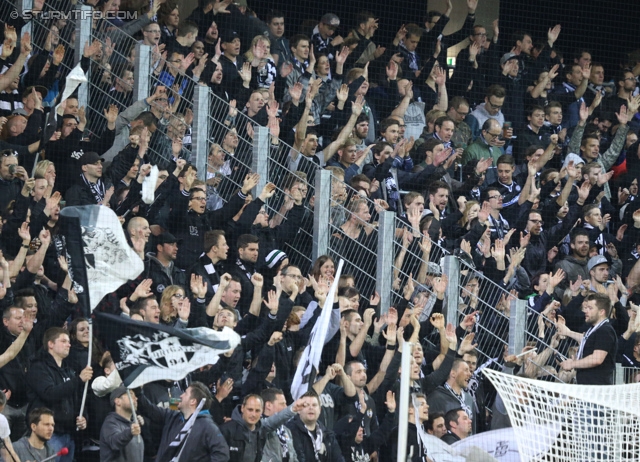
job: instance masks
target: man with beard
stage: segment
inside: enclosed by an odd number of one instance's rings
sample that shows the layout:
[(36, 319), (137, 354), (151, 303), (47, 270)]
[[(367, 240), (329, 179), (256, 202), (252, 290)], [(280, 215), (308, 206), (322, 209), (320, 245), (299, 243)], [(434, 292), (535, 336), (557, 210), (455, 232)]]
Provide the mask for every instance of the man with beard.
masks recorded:
[(165, 232), (156, 238), (156, 253), (151, 252), (147, 253), (145, 261), (145, 278), (150, 278), (153, 282), (151, 290), (156, 297), (160, 297), (165, 288), (171, 285), (187, 286), (187, 280), (185, 271), (178, 269), (174, 263), (177, 257), (179, 244), (182, 242), (169, 232)]
[(569, 337), (580, 343), (580, 345), (576, 359), (568, 359), (559, 364), (565, 370), (577, 369), (576, 381), (579, 385), (614, 385), (615, 357), (617, 349), (617, 334), (608, 319), (611, 313), (612, 307), (611, 301), (606, 294), (590, 293), (584, 301), (582, 310), (585, 314), (585, 321), (590, 327), (585, 334), (571, 331), (566, 326), (563, 318), (559, 317), (556, 326), (560, 335)]
[(108, 414), (101, 427), (100, 444), (100, 460), (106, 462), (115, 462), (138, 461), (143, 460), (144, 452), (144, 443), (141, 437), (137, 437), (141, 431), (141, 426), (138, 421), (132, 419), (133, 414), (137, 408), (137, 400), (133, 391), (127, 392), (126, 387), (120, 386), (111, 392), (110, 400), (116, 411)]
[(587, 269), (588, 256), (589, 252), (589, 232), (585, 229), (578, 228), (571, 233), (570, 240), (570, 244), (571, 254), (557, 263), (555, 267), (556, 270), (561, 269), (565, 272), (566, 276), (563, 282), (557, 285), (555, 295), (561, 298), (569, 284), (573, 284), (580, 276), (585, 282), (589, 277), (589, 273)]
[(473, 414), (474, 403), (472, 396), (465, 390), (469, 385), (469, 381), (471, 377), (471, 372), (468, 364), (461, 359), (455, 359), (448, 378), (444, 385), (440, 386), (428, 396), (428, 401), (432, 412), (447, 412), (453, 409), (462, 408), (470, 418)]
[(56, 453), (49, 443), (49, 441), (53, 435), (55, 422), (53, 412), (47, 408), (37, 408), (30, 412), (28, 417), (28, 421), (31, 432), (30, 436), (24, 436), (13, 444), (14, 450), (21, 461), (36, 460), (43, 460), (52, 456)]

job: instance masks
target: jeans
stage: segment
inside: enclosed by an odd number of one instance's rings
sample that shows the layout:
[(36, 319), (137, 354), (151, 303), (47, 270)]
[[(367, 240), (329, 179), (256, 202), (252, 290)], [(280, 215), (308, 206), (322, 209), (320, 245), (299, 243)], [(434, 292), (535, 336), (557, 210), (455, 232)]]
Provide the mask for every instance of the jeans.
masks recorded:
[(49, 445), (53, 448), (56, 453), (65, 447), (69, 450), (67, 455), (56, 458), (56, 462), (73, 462), (75, 450), (75, 442), (70, 434), (64, 434), (54, 433), (52, 437), (49, 442)]

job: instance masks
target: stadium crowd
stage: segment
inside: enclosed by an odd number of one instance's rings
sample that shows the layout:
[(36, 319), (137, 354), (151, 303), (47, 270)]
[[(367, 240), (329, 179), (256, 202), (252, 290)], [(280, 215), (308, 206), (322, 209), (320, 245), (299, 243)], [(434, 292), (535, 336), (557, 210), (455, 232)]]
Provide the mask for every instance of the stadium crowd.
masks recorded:
[[(503, 404), (481, 372), (485, 367), (545, 380), (598, 385), (614, 384), (615, 361), (632, 368), (640, 366), (640, 250), (638, 50), (621, 69), (604, 69), (586, 49), (560, 50), (555, 45), (562, 27), (554, 25), (540, 41), (525, 31), (504, 39), (497, 21), (483, 26), (474, 19), (480, 0), (467, 0), (467, 17), (459, 31), (442, 35), (454, 6), (399, 26), (391, 44), (376, 40), (380, 19), (363, 10), (347, 28), (331, 11), (297, 28), (283, 11), (258, 19), (245, 0), (204, 0), (190, 13), (173, 0), (126, 6), (137, 18), (124, 22), (117, 13), (126, 10), (119, 0), (89, 0), (84, 3), (98, 12), (80, 61), (93, 98), (80, 108), (78, 91), (61, 100), (74, 59), (75, 25), (71, 19), (46, 19), (46, 12), (75, 8), (70, 3), (34, 1), (35, 20), (24, 21), (6, 0), (0, 10), (3, 33), (0, 84), (0, 247), (2, 327), (0, 334), (0, 436), (4, 461), (41, 460), (69, 448), (58, 460), (143, 461), (332, 461), (394, 461), (398, 443), (396, 407), (403, 340), (413, 342), (408, 441), (415, 461), (430, 461), (431, 435), (451, 445), (474, 434), (511, 426)], [(131, 246), (144, 262), (144, 273), (104, 298), (96, 310), (175, 328), (233, 328), (243, 339), (238, 347), (180, 381), (157, 380), (129, 393), (97, 333), (92, 337), (70, 275), (59, 219), (61, 208), (94, 204), (110, 207), (118, 216)], [(335, 275), (338, 259), (324, 254), (311, 263), (315, 175), (320, 168), (332, 171), (330, 248), (348, 261), (340, 278), (317, 381), (298, 400), (293, 399), (292, 383), (300, 356), (316, 324)], [(378, 215), (384, 210), (397, 213), (393, 307), (381, 307), (375, 288), (375, 259), (363, 257), (378, 252)], [(213, 107), (205, 173), (197, 171), (192, 134), (197, 86), (208, 86)], [(527, 300), (526, 345), (521, 355), (507, 354), (511, 300)], [(137, 42), (151, 47), (149, 96), (133, 102)], [(269, 127), (269, 148), (261, 154), (273, 160), (267, 183), (251, 170), (257, 126)], [(450, 283), (459, 297), (459, 325), (447, 324), (443, 314)], [(440, 262), (443, 252), (451, 252), (462, 261), (460, 281), (449, 281)], [(447, 66), (447, 49), (464, 41), (454, 68)], [(142, 201), (143, 184), (152, 178), (152, 201)], [(90, 384), (85, 411), (80, 410), (81, 393)], [(184, 425), (195, 412), (198, 416), (188, 433)], [(28, 21), (32, 33), (19, 33)]]

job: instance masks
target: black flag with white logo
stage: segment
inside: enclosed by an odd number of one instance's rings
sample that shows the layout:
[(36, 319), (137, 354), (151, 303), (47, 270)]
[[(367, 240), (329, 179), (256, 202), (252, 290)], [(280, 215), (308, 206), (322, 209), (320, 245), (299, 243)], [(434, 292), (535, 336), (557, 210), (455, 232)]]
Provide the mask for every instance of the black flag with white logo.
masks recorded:
[(105, 346), (110, 351), (115, 365), (123, 381), (123, 385), (129, 388), (137, 388), (147, 383), (159, 380), (168, 380), (177, 381), (183, 379), (187, 374), (204, 366), (215, 364), (219, 355), (234, 349), (240, 342), (240, 336), (227, 326), (221, 332), (203, 327), (179, 330), (168, 326), (139, 321), (96, 311), (96, 323)]

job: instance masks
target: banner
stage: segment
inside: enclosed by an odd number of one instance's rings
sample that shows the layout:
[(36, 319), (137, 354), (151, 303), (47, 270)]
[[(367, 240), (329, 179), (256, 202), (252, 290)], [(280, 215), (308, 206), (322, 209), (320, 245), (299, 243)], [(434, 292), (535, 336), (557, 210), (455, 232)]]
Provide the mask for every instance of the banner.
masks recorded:
[(313, 328), (307, 345), (300, 358), (296, 372), (292, 382), (291, 388), (292, 398), (297, 399), (305, 393), (313, 384), (319, 369), (322, 351), (324, 346), (328, 331), (333, 308), (334, 298), (337, 291), (338, 283), (343, 267), (344, 262), (341, 258), (336, 272), (334, 276), (334, 280), (329, 290), (320, 316)]
[(177, 381), (183, 379), (187, 374), (204, 366), (216, 364), (218, 356), (235, 348), (240, 344), (240, 336), (230, 328), (226, 327), (219, 331), (203, 327), (188, 329), (177, 329), (164, 325), (132, 320), (125, 317), (96, 312), (96, 324), (106, 349), (110, 351), (115, 365), (123, 381), (123, 385), (129, 388), (137, 388), (147, 383), (159, 380), (168, 380)]
[(507, 462), (520, 462), (521, 459), (513, 428), (505, 428), (503, 429), (495, 430), (473, 435), (455, 443), (451, 447), (455, 449), (458, 453), (465, 454), (481, 451), (488, 454), (497, 460)]
[(97, 205), (66, 207), (62, 209), (59, 220), (62, 237), (64, 235), (70, 276), (76, 293), (87, 318), (107, 293), (113, 292), (129, 280), (137, 278), (144, 269), (144, 263), (127, 242), (122, 226), (116, 214), (110, 208)]

